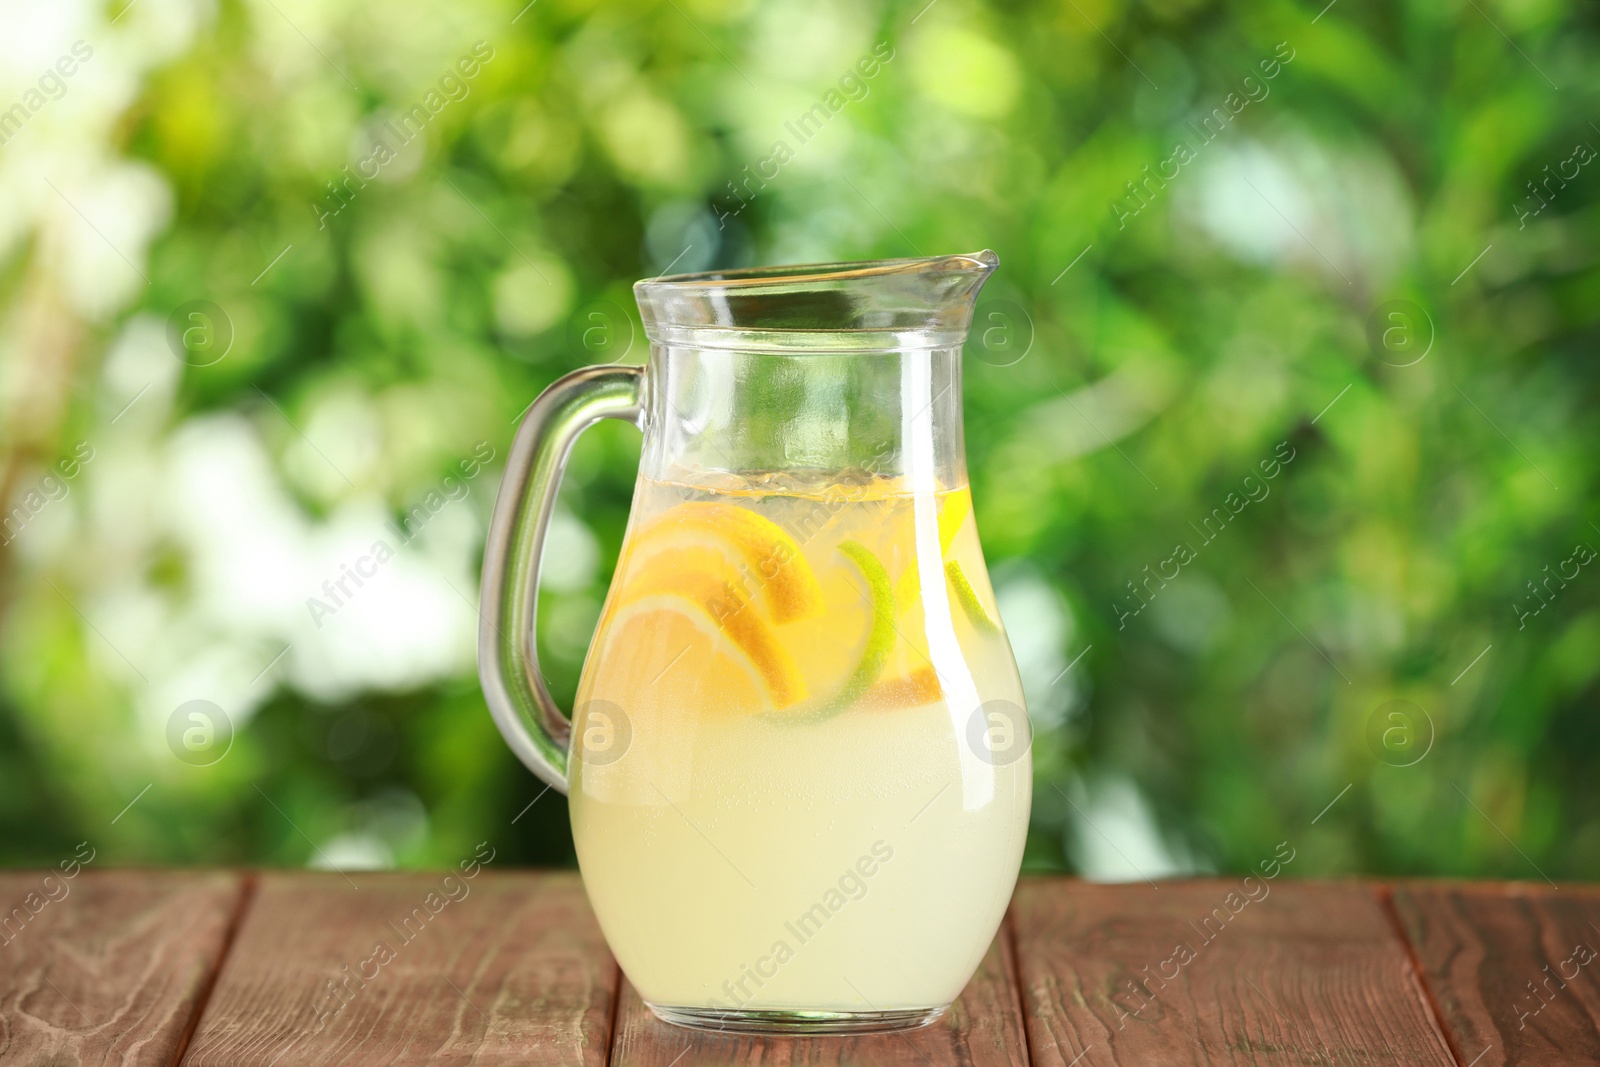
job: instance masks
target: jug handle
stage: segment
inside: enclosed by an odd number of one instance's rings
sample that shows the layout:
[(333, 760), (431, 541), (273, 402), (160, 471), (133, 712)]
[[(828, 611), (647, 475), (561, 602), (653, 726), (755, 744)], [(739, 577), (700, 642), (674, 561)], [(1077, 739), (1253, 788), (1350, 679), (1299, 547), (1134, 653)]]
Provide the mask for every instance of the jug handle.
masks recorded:
[(483, 560), (478, 640), (479, 674), (486, 700), (502, 736), (521, 761), (552, 787), (566, 794), (570, 723), (550, 694), (539, 668), (536, 634), (537, 591), (542, 548), (564, 468), (577, 436), (604, 417), (641, 423), (644, 367), (611, 365), (584, 368), (559, 378), (541, 393), (522, 420), (511, 447), (489, 527)]

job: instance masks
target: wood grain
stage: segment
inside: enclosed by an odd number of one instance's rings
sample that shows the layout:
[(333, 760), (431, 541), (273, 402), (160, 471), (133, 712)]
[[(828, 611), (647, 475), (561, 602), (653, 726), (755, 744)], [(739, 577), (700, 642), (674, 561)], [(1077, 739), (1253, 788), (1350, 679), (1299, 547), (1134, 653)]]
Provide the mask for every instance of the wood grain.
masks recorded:
[(1485, 1067), (1513, 1063), (1519, 1067), (1600, 1062), (1600, 893), (1592, 889), (1557, 891), (1532, 886), (1412, 885), (1395, 890), (1393, 902), (1461, 1063)]
[(1390, 892), (1377, 885), (1224, 881), (1099, 887), (1065, 879), (1025, 879), (1005, 928), (951, 1014), (926, 1030), (859, 1038), (769, 1039), (688, 1031), (658, 1022), (617, 973), (574, 874), (488, 872), (446, 886), (440, 874), (360, 875), (359, 890), (337, 874), (283, 873), (250, 878), (233, 872), (85, 871), (69, 882), (26, 872), (0, 873), (0, 913), (0, 1063), (303, 1064), (520, 1063), (692, 1067), (697, 1064), (945, 1065), (1293, 1064), (1526, 1065), (1600, 1062), (1600, 890), (1496, 884), (1408, 883)]
[(59, 871), (0, 873), (0, 931), (0, 1062), (23, 1064), (171, 1064), (176, 1060), (214, 975), (246, 884), (243, 875), (228, 873), (78, 870), (75, 878), (65, 880)]
[(625, 980), (611, 1061), (617, 1067), (721, 1067), (731, 1064), (787, 1065), (889, 1067), (904, 1065), (927, 1067), (1010, 1065), (1029, 1063), (1009, 937), (1003, 929), (960, 998), (941, 1019), (926, 1027), (893, 1034), (854, 1037), (778, 1038), (716, 1034), (669, 1025), (657, 1019)]
[(1224, 880), (1146, 885), (1093, 886), (1062, 879), (1032, 879), (1021, 884), (1013, 904), (1024, 1006), (1034, 1063), (1043, 1065), (1320, 1064), (1453, 1065), (1454, 1061), (1432, 1015), (1405, 946), (1372, 886), (1291, 883), (1280, 879)]
[(618, 976), (575, 874), (480, 871), (474, 879), (444, 883), (445, 874), (355, 875), (356, 889), (339, 874), (285, 873), (265, 875), (183, 1062), (234, 1067), (307, 1064), (563, 1064), (599, 1066), (605, 1061)]

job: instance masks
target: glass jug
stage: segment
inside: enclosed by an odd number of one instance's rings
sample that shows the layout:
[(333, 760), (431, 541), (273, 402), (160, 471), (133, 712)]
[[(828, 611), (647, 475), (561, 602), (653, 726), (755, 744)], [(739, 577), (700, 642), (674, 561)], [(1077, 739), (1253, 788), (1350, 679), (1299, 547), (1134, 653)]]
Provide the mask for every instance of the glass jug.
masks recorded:
[[(966, 476), (961, 411), (961, 353), (977, 293), (999, 260), (987, 251), (973, 255), (716, 272), (651, 279), (634, 285), (650, 347), (647, 365), (587, 367), (556, 381), (533, 404), (516, 434), (491, 522), (483, 568), (479, 671), (489, 706), (507, 743), (538, 776), (567, 794), (582, 879), (609, 946), (642, 999), (667, 1022), (726, 1030), (822, 1033), (897, 1029), (933, 1021), (955, 1000), (991, 945), (1016, 883), (1031, 803), (1030, 732), (1019, 680), (982, 557)], [(626, 538), (579, 683), (570, 724), (553, 701), (539, 672), (534, 632), (541, 547), (563, 466), (577, 434), (604, 416), (635, 422), (645, 437)]]

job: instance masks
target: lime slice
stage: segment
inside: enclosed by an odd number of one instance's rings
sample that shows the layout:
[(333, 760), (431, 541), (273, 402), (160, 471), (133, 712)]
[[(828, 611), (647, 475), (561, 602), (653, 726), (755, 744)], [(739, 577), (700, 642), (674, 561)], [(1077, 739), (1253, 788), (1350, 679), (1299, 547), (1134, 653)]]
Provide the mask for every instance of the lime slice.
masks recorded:
[[(896, 634), (894, 623), (895, 589), (880, 558), (857, 541), (846, 541), (838, 548), (849, 564), (833, 571), (842, 588), (828, 615), (794, 625), (808, 628), (804, 634), (789, 630), (784, 639), (795, 642), (796, 653), (815, 675), (817, 660), (838, 662), (838, 672), (823, 668), (839, 681), (830, 694), (770, 717), (780, 722), (812, 724), (834, 717), (862, 698), (876, 683), (889, 660)], [(858, 597), (870, 603), (870, 617), (861, 608)], [(848, 575), (851, 567), (860, 574), (860, 579)], [(839, 648), (842, 641), (858, 653)], [(812, 691), (826, 691), (814, 681)]]
[(1000, 630), (999, 622), (989, 614), (979, 598), (976, 591), (957, 560), (951, 560), (946, 563), (945, 568), (948, 581), (963, 611), (974, 628), (983, 633), (990, 634), (998, 634)]
[(873, 614), (870, 633), (861, 660), (849, 679), (830, 705), (830, 714), (842, 709), (857, 699), (876, 681), (888, 659), (894, 637), (895, 599), (893, 585), (884, 566), (875, 554), (856, 541), (847, 541), (840, 544), (840, 551), (856, 565), (868, 583), (867, 594), (871, 601)]
[[(947, 555), (954, 538), (972, 510), (970, 491), (964, 487), (946, 495), (938, 507), (937, 520), (942, 558)], [(916, 560), (914, 558), (905, 569), (895, 587), (897, 614), (903, 615), (921, 596), (920, 579)]]

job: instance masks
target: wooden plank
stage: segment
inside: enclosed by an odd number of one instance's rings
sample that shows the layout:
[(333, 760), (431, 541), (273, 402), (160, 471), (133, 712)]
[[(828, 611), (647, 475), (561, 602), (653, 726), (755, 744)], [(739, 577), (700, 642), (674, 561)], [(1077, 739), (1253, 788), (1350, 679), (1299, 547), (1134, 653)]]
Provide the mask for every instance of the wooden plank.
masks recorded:
[(1413, 883), (1396, 888), (1393, 903), (1461, 1063), (1484, 1067), (1514, 1063), (1519, 1067), (1600, 1062), (1600, 892), (1590, 889), (1553, 891), (1539, 886), (1475, 885), (1426, 885)]
[(1253, 879), (1110, 886), (1056, 879), (1029, 880), (1021, 886), (1013, 903), (1025, 1016), (1035, 1064), (1101, 1067), (1155, 1064), (1345, 1064), (1451, 1065), (1455, 1062), (1433, 1018), (1404, 944), (1372, 887)]
[(244, 892), (245, 878), (231, 873), (103, 871), (77, 869), (70, 880), (59, 871), (0, 873), (0, 1006), (0, 1062), (24, 1064), (172, 1064), (177, 1058), (214, 976)]
[(184, 1062), (195, 1065), (389, 1064), (604, 1064), (619, 976), (574, 873), (501, 873), (479, 870), (472, 879), (438, 873), (370, 874), (339, 875), (306, 872), (265, 874)]
[(942, 1018), (925, 1028), (872, 1036), (799, 1038), (717, 1034), (665, 1024), (654, 1016), (625, 979), (611, 1063), (619, 1067), (726, 1067), (730, 1064), (797, 1065), (812, 1067), (859, 1065), (870, 1067), (969, 1065), (975, 1067), (1026, 1064), (1028, 1059), (1010, 939), (1003, 928), (962, 995)]

